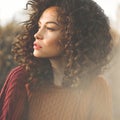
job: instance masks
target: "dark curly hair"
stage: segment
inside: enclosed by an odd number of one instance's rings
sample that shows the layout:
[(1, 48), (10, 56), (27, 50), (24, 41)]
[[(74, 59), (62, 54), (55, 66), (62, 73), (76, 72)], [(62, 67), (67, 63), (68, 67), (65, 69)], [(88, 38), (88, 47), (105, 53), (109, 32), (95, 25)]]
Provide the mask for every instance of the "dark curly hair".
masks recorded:
[(23, 25), (23, 32), (17, 37), (17, 41), (15, 41), (13, 48), (14, 57), (17, 62), (25, 66), (25, 68), (29, 71), (31, 78), (38, 78), (40, 83), (44, 82), (53, 84), (53, 73), (51, 65), (49, 59), (37, 58), (36, 59), (33, 55), (33, 49), (34, 35), (37, 31), (38, 27), (38, 21), (44, 10), (52, 6), (58, 6), (59, 9), (57, 11), (59, 16), (58, 17), (58, 21), (63, 25), (62, 27), (64, 35), (65, 36), (63, 40), (61, 40), (62, 44), (65, 47), (64, 52), (67, 59), (67, 63), (65, 67), (63, 85), (65, 86), (69, 86), (81, 84), (82, 82), (87, 80), (90, 81), (90, 77), (92, 78), (101, 73), (103, 69), (104, 66), (109, 62), (109, 58), (108, 56), (111, 51), (112, 47), (112, 42), (110, 31), (109, 21), (101, 7), (91, 0), (29, 0), (27, 4), (26, 3), (26, 8), (29, 12), (29, 20), (25, 21)]

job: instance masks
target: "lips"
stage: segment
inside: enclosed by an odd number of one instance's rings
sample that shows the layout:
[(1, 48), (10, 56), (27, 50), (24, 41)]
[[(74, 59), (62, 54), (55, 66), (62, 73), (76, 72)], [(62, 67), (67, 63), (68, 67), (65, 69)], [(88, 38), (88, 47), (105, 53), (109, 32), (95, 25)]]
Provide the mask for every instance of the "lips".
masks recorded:
[(39, 50), (43, 47), (41, 46), (36, 43), (35, 42), (33, 48), (37, 50)]

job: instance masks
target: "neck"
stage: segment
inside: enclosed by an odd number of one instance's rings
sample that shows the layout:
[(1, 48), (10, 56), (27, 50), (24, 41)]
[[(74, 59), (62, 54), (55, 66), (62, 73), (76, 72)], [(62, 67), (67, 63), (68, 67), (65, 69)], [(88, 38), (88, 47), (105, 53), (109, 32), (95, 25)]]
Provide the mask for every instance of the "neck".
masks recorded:
[(65, 62), (65, 58), (61, 56), (60, 57), (52, 58), (50, 60), (53, 71), (54, 79), (54, 84), (58, 86), (61, 86), (62, 84), (64, 74)]

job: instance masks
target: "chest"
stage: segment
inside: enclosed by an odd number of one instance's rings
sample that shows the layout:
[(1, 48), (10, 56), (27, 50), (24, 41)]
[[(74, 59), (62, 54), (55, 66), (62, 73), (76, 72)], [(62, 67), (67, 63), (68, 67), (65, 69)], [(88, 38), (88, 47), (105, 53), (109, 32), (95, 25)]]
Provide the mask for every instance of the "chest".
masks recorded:
[(86, 119), (84, 118), (86, 115), (89, 104), (89, 100), (84, 96), (83, 92), (77, 89), (66, 89), (46, 88), (42, 88), (36, 91), (32, 94), (31, 95), (29, 99), (29, 120), (79, 120), (81, 116), (81, 118)]

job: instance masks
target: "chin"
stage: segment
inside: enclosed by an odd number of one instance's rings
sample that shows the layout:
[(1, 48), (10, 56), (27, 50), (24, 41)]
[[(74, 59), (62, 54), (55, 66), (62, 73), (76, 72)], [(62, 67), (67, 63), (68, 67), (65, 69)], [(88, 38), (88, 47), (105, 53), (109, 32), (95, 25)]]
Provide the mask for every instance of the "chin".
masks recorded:
[(34, 57), (39, 58), (41, 57), (37, 55), (35, 55), (33, 54)]
[(39, 58), (46, 58), (48, 57), (44, 56), (43, 55), (36, 51), (34, 51), (33, 54), (34, 57)]
[(34, 50), (33, 55), (35, 57), (40, 58), (40, 55), (36, 52)]

